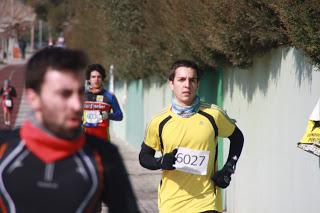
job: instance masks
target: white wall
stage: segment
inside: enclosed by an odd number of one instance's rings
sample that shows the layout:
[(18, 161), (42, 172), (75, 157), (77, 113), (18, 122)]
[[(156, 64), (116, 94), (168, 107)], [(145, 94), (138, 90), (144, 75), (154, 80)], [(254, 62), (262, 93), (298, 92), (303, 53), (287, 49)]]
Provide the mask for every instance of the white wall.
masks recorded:
[(126, 82), (116, 82), (114, 86), (114, 90), (115, 90), (114, 94), (115, 94), (119, 103), (121, 109), (123, 113), (123, 120), (119, 122), (120, 121), (110, 121), (110, 130), (111, 140), (113, 137), (117, 137), (124, 141), (126, 140), (126, 120), (127, 118), (126, 113), (127, 93), (127, 86)]
[(145, 126), (149, 123), (152, 117), (171, 104), (171, 100), (172, 94), (170, 89), (167, 83), (163, 82), (161, 82), (161, 80), (157, 78), (151, 78), (149, 79), (144, 81), (144, 122)]
[(227, 191), (227, 213), (320, 213), (320, 179), (319, 158), (297, 148), (296, 144), (302, 137), (306, 128), (308, 118), (320, 95), (320, 72), (313, 71), (306, 57), (296, 49), (276, 49), (261, 57), (257, 57), (253, 66), (249, 69), (225, 69), (224, 76), (224, 107), (230, 116), (237, 119), (237, 124), (244, 133), (245, 141), (244, 149), (231, 185)]
[[(153, 116), (161, 111), (161, 110), (170, 105), (171, 101), (171, 91), (166, 82), (161, 81), (159, 78), (152, 77), (143, 81), (143, 106), (141, 106), (143, 117), (143, 129), (136, 130), (144, 133), (145, 128)], [(127, 102), (128, 98), (129, 88), (125, 82), (117, 82), (115, 85), (115, 95), (117, 96), (119, 103), (124, 115), (123, 121), (119, 122), (115, 121), (111, 121), (111, 132), (113, 137), (117, 137), (126, 142), (128, 136), (127, 132), (128, 132), (127, 122), (129, 122), (127, 119), (127, 113), (134, 113), (133, 111), (127, 108)], [(135, 126), (131, 128), (140, 128)], [(142, 139), (138, 142), (142, 142), (143, 138)], [(141, 112), (136, 112), (139, 114)]]

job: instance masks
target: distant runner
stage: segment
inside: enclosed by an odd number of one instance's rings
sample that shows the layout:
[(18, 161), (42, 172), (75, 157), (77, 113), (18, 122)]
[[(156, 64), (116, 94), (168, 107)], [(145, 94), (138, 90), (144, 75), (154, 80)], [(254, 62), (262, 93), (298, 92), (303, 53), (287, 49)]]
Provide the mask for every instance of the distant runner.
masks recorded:
[(17, 94), (15, 88), (11, 85), (11, 81), (8, 79), (4, 81), (4, 86), (0, 89), (0, 93), (2, 105), (4, 121), (4, 124), (8, 127), (12, 126), (11, 125), (11, 116), (14, 105), (13, 102), (13, 98), (17, 97)]
[(103, 88), (102, 82), (106, 76), (105, 71), (102, 65), (98, 64), (92, 64), (88, 66), (86, 73), (86, 78), (89, 82), (88, 89), (85, 93), (84, 112), (83, 116), (84, 122), (84, 128), (86, 133), (94, 135), (101, 138), (106, 141), (110, 140), (109, 135), (109, 120), (120, 121), (124, 118), (120, 107), (117, 100), (116, 96)]

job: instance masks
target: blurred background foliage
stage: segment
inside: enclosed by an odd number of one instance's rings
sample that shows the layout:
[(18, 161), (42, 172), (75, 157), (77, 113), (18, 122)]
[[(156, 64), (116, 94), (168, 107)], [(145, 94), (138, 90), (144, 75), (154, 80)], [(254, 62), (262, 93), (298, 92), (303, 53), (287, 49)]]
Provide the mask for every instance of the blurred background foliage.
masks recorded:
[(320, 66), (320, 1), (316, 0), (211, 0), (106, 0), (26, 0), (30, 5), (34, 7), (38, 17), (46, 21), (56, 32), (63, 32), (66, 42), (69, 47), (84, 49), (89, 55), (93, 63), (101, 63), (107, 67), (113, 63), (115, 67), (115, 74), (118, 79), (138, 79), (154, 75), (165, 77), (169, 68), (173, 61), (183, 58), (196, 60), (203, 67), (213, 70), (218, 66), (229, 65), (233, 66), (246, 67), (252, 64), (253, 56), (261, 54), (273, 48), (281, 46), (292, 46), (303, 50), (311, 59), (313, 64)]

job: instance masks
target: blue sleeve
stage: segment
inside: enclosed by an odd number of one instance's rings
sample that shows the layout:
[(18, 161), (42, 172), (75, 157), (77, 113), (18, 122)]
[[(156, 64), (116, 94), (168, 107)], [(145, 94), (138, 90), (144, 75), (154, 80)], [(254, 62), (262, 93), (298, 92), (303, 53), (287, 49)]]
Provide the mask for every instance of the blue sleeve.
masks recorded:
[(118, 102), (116, 96), (112, 94), (111, 104), (112, 108), (112, 112), (109, 114), (109, 118), (110, 120), (121, 121), (123, 118), (123, 114), (120, 107)]

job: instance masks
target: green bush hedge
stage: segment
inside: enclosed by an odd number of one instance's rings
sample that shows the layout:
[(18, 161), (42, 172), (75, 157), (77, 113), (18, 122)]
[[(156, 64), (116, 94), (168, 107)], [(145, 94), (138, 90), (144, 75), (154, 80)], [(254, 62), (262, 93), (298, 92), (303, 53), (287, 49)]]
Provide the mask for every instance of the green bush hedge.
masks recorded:
[[(315, 65), (320, 65), (320, 1), (314, 0), (280, 0), (276, 1), (266, 0), (163, 0), (70, 0), (66, 1), (52, 0), (46, 0), (45, 2), (68, 5), (68, 11), (64, 10), (59, 20), (51, 14), (61, 14), (61, 6), (51, 7), (47, 20), (57, 26), (59, 22), (68, 23), (64, 29), (66, 37), (67, 44), (72, 47), (82, 48), (88, 52), (92, 62), (101, 63), (107, 66), (114, 64), (117, 78), (126, 79), (134, 79), (143, 78), (153, 75), (165, 76), (171, 63), (177, 59), (186, 58), (196, 60), (203, 66), (212, 69), (217, 66), (222, 66), (226, 64), (243, 67), (251, 65), (253, 56), (280, 46), (292, 46), (303, 50), (310, 58)], [(55, 8), (60, 12), (54, 12)]]

